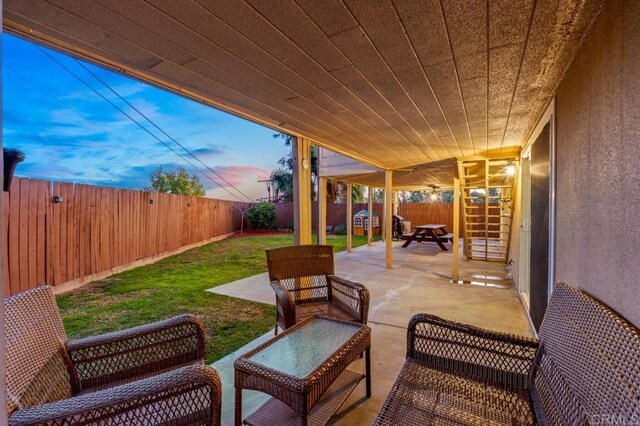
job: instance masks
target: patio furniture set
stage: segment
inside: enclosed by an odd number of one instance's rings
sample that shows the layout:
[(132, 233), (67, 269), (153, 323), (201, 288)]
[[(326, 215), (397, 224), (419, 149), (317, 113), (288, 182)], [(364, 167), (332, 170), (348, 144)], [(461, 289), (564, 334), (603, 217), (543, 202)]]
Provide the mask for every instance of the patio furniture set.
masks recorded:
[(440, 247), (442, 251), (449, 251), (444, 244), (449, 242), (453, 243), (453, 234), (448, 232), (445, 225), (439, 224), (429, 224), (427, 225), (419, 225), (414, 227), (415, 231), (410, 234), (402, 234), (401, 239), (406, 240), (402, 247), (405, 248), (409, 246), (412, 242), (435, 242)]
[[(407, 350), (405, 363), (374, 424), (378, 425), (467, 424), (632, 424), (640, 420), (640, 330), (590, 295), (559, 281), (555, 286), (538, 339), (493, 332), (426, 314), (415, 314), (407, 327)], [(221, 418), (221, 383), (217, 372), (204, 364), (204, 334), (201, 321), (190, 314), (129, 330), (73, 341), (67, 339), (51, 288), (45, 286), (5, 299), (6, 321), (7, 399), (10, 424), (125, 424), (218, 425)], [(334, 276), (332, 248), (321, 246), (298, 246), (267, 251), (269, 274), (277, 299), (276, 327), (285, 330), (262, 345), (239, 357), (235, 363), (235, 423), (253, 425), (326, 424), (363, 378), (367, 397), (371, 396), (371, 330), (366, 324), (370, 294), (364, 286)], [(242, 390), (257, 390), (273, 397), (245, 419), (242, 414)], [(365, 373), (351, 371), (347, 367), (360, 356), (365, 357)]]

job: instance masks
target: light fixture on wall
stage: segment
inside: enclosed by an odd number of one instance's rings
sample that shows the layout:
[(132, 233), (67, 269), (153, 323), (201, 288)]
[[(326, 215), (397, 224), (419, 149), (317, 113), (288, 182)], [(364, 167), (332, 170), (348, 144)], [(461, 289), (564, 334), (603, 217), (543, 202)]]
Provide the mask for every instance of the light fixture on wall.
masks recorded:
[(431, 185), (432, 189), (429, 195), (429, 199), (433, 202), (434, 202), (438, 201), (439, 197), (439, 193), (437, 188), (435, 185)]
[(512, 162), (514, 161), (509, 161), (506, 166), (505, 169), (505, 174), (510, 177), (513, 177), (515, 174), (516, 168), (514, 163)]
[(55, 195), (54, 197), (53, 195), (53, 202), (56, 203), (62, 203), (63, 199), (63, 197), (59, 195)]

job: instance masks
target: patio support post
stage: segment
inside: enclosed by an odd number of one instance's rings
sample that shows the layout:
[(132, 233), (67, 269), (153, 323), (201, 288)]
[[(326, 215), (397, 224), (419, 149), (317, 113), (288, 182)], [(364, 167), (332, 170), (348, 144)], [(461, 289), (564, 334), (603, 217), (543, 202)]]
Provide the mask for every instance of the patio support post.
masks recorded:
[(294, 225), (294, 240), (296, 245), (306, 245), (311, 244), (312, 240), (311, 197), (311, 157), (310, 142), (308, 139), (300, 137), (292, 137), (293, 173), (293, 187)]
[(318, 244), (322, 245), (327, 244), (327, 178), (322, 178), (322, 177), (318, 179)]
[(386, 190), (383, 190), (383, 203), (382, 209), (383, 217), (381, 223), (381, 241), (385, 242), (386, 238), (386, 231), (385, 233), (386, 225), (387, 208), (386, 201)]
[(368, 186), (368, 218), (369, 224), (367, 232), (367, 245), (371, 247), (373, 240), (373, 229), (372, 231), (373, 225), (373, 188)]
[(388, 169), (385, 173), (385, 212), (384, 221), (385, 225), (384, 229), (385, 237), (386, 269), (393, 269), (393, 256), (392, 249), (393, 251), (392, 230), (392, 196), (393, 192), (392, 185), (392, 171)]
[(353, 212), (353, 208), (352, 197), (353, 195), (352, 190), (353, 188), (351, 183), (347, 183), (346, 199), (347, 207), (347, 216), (346, 220), (347, 226), (347, 237), (346, 246), (347, 252), (352, 252), (352, 234)]
[(327, 178), (321, 176), (318, 181), (318, 245), (326, 245), (326, 223), (327, 201), (326, 192), (327, 194)]
[(459, 243), (460, 221), (460, 181), (459, 177), (454, 177), (453, 211), (453, 238), (452, 257), (453, 255), (452, 264), (452, 282), (457, 283), (459, 276), (458, 266), (459, 260)]
[(399, 207), (399, 193), (398, 191), (394, 191), (393, 194), (393, 215), (398, 215)]

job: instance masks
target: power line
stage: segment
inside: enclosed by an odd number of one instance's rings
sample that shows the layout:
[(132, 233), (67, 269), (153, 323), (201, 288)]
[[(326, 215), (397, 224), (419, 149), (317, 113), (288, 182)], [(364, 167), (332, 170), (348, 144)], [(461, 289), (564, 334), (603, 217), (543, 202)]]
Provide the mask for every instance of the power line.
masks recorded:
[(213, 169), (202, 161), (186, 147), (170, 135), (126, 99), (118, 93), (108, 84), (77, 59), (74, 58), (77, 63), (97, 80), (103, 84), (108, 89), (145, 119), (153, 126), (168, 138), (175, 143), (212, 173), (219, 177), (224, 182), (246, 198), (252, 201), (252, 199), (228, 181)]
[(95, 122), (89, 119), (77, 110), (64, 102), (58, 98), (51, 92), (36, 83), (24, 74), (5, 62), (2, 65), (19, 76), (36, 88), (46, 94), (66, 108), (70, 110), (87, 122), (126, 145), (135, 150), (149, 159), (155, 162), (156, 160), (136, 147), (128, 143), (123, 139), (119, 137)]
[(168, 144), (159, 138), (145, 127), (143, 126), (130, 115), (115, 104), (83, 79), (62, 63), (59, 61), (45, 50), (39, 46), (35, 46), (43, 53), (62, 68), (82, 83), (125, 116), (131, 121), (159, 142), (169, 149), (203, 175), (219, 187), (223, 189), (232, 196), (240, 201), (244, 201), (239, 197), (230, 191), (225, 187), (221, 185), (209, 175), (203, 172), (194, 164)]

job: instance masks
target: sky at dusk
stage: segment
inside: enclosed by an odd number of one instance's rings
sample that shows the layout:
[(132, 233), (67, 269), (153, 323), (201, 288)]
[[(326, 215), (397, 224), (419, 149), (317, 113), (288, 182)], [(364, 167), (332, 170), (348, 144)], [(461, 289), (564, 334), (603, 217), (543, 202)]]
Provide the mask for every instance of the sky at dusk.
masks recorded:
[[(155, 139), (45, 54), (44, 50), (125, 111), (158, 137), (180, 152), (181, 148), (147, 122), (70, 57), (38, 46), (16, 37), (2, 34), (3, 132), (4, 146), (23, 150), (27, 159), (18, 166), (16, 174), (20, 176), (117, 187), (140, 189), (149, 185), (149, 175), (159, 167), (169, 171), (180, 167), (197, 174), (207, 190), (207, 197), (234, 199), (229, 193), (221, 189), (161, 143)], [(253, 199), (266, 197), (266, 186), (256, 181), (268, 178), (280, 158), (290, 152), (281, 139), (274, 139), (272, 130), (113, 72), (88, 64), (84, 64), (96, 75), (214, 170)], [(201, 170), (206, 171), (205, 167), (196, 163)], [(214, 176), (223, 185), (227, 185)]]

